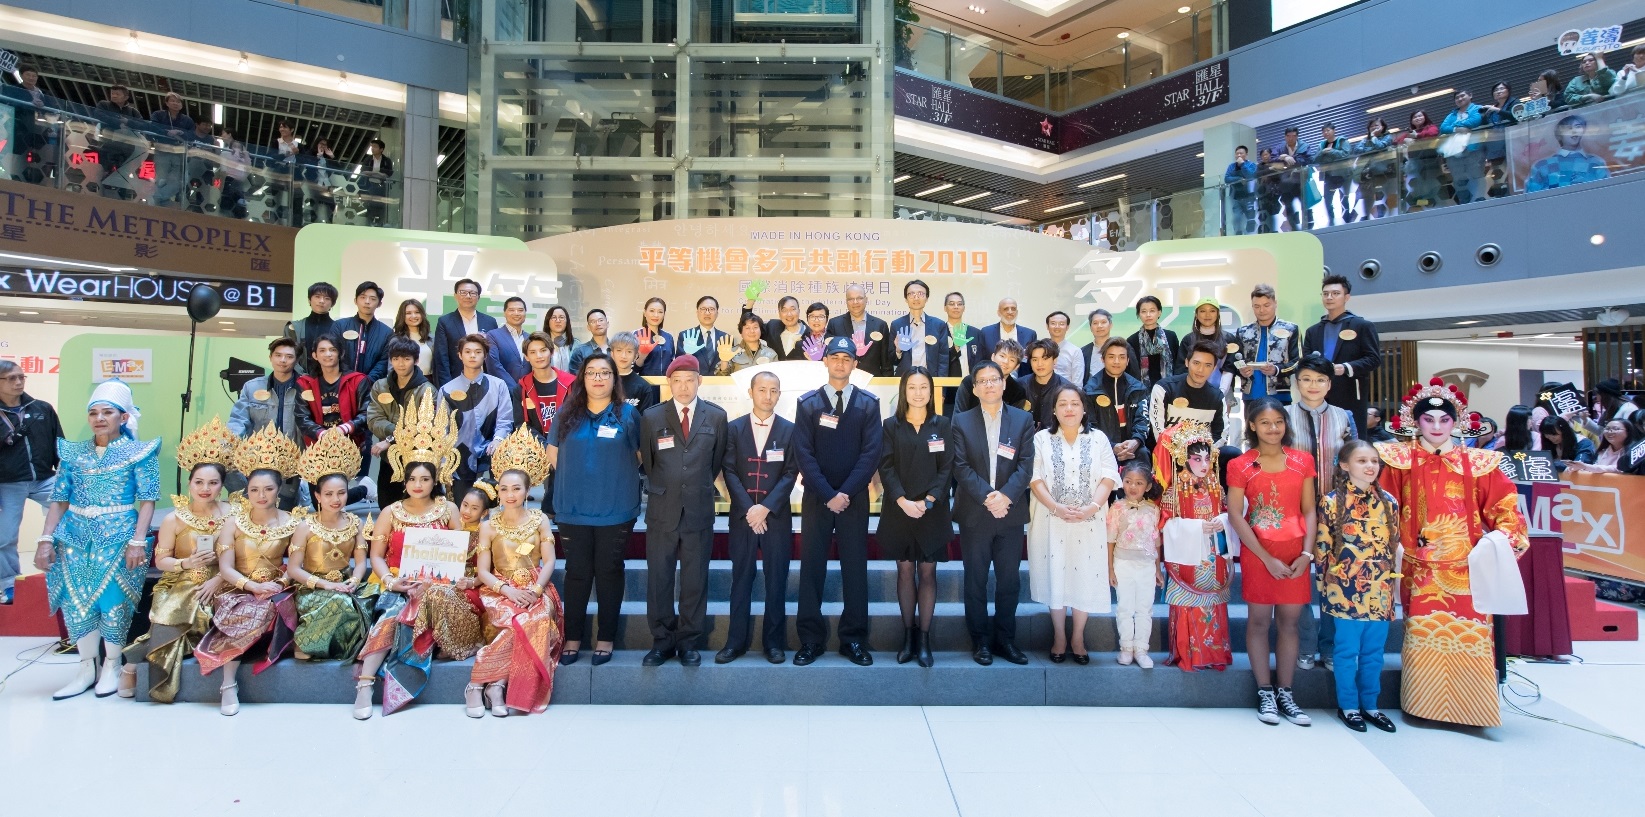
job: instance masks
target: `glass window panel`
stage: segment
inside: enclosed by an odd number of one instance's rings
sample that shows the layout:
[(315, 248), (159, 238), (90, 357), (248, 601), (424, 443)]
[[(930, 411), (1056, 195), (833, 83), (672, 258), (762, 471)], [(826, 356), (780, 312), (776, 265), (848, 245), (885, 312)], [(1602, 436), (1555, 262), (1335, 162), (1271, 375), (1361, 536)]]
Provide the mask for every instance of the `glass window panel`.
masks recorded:
[(760, 61), (700, 61), (693, 66), (691, 129), (692, 155), (706, 157), (803, 157), (860, 158), (868, 147), (872, 103), (865, 65), (860, 61), (766, 60)]
[(872, 215), (873, 189), (869, 173), (812, 175), (739, 173), (692, 173), (690, 181), (690, 203), (688, 216), (694, 218), (717, 217), (868, 217)]
[(496, 62), (496, 126), (494, 150), (497, 155), (560, 157), (585, 156), (614, 157), (664, 157), (673, 155), (676, 84), (673, 59), (597, 57), (545, 58), (499, 58)]
[(674, 183), (672, 174), (642, 173), (535, 173), (496, 170), (492, 175), (493, 233), (528, 239), (595, 228), (660, 220), (673, 217)]

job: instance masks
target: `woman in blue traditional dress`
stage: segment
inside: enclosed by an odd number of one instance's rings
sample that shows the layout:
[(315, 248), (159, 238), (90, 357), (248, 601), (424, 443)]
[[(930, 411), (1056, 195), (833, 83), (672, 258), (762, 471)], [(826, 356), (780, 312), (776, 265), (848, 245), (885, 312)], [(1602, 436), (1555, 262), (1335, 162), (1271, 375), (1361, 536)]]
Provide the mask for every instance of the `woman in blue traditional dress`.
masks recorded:
[[(135, 609), (141, 595), (149, 558), (147, 535), (155, 503), (160, 497), (158, 454), (161, 440), (138, 441), (136, 434), (138, 414), (129, 386), (112, 379), (94, 388), (86, 410), (93, 437), (85, 441), (57, 440), (61, 464), (34, 564), (46, 573), (50, 610), (60, 613), (80, 656), (74, 679), (54, 694), (54, 701), (77, 696), (95, 685), (98, 698), (113, 695), (118, 689), (121, 657)], [(101, 679), (96, 672), (96, 662), (101, 645), (104, 657)]]

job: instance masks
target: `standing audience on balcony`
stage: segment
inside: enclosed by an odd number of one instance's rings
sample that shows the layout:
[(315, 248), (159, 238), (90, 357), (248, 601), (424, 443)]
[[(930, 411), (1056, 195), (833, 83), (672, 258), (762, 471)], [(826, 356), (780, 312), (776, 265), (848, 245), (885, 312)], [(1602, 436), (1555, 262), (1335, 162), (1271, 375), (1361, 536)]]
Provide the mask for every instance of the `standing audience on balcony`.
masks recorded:
[(1583, 55), (1579, 64), (1579, 74), (1568, 83), (1564, 92), (1565, 103), (1572, 108), (1604, 101), (1610, 93), (1617, 80), (1617, 74), (1604, 64), (1603, 54), (1596, 52)]
[(1398, 201), (1399, 187), (1395, 182), (1398, 177), (1398, 155), (1394, 147), (1395, 142), (1385, 119), (1378, 117), (1368, 121), (1366, 137), (1357, 144), (1354, 151), (1358, 158), (1359, 183), (1358, 192), (1366, 219), (1383, 218)]
[(1349, 197), (1349, 189), (1353, 167), (1349, 146), (1346, 140), (1338, 136), (1333, 123), (1326, 123), (1321, 130), (1322, 139), (1315, 153), (1315, 160), (1319, 167), (1319, 177), (1323, 186), (1323, 200), (1329, 225), (1335, 225), (1337, 221), (1336, 207), (1340, 199), (1343, 223), (1350, 223), (1356, 220), (1357, 214)]
[(1439, 128), (1422, 109), (1411, 113), (1408, 130), (1400, 135), (1396, 143), (1405, 149), (1405, 167), (1407, 191), (1402, 209), (1407, 212), (1416, 211), (1436, 203), (1439, 196), (1439, 159), (1436, 141), (1439, 134)]
[(1491, 130), (1484, 137), (1484, 148), (1488, 181), (1487, 195), (1491, 197), (1507, 196), (1508, 188), (1506, 181), (1507, 165), (1505, 128), (1519, 123), (1511, 109), (1514, 102), (1512, 87), (1507, 81), (1499, 81), (1492, 86), (1492, 104), (1482, 107), (1486, 113), (1485, 126)]
[(1227, 187), (1230, 211), (1227, 220), (1232, 235), (1243, 235), (1253, 232), (1252, 227), (1256, 190), (1257, 164), (1248, 160), (1248, 148), (1244, 144), (1235, 148), (1235, 158), (1225, 170), (1224, 183)]
[(1645, 45), (1639, 45), (1634, 48), (1631, 55), (1631, 61), (1625, 64), (1616, 73), (1616, 79), (1610, 90), (1610, 96), (1616, 97), (1645, 88), (1645, 80), (1642, 80), (1642, 74), (1645, 74)]
[(1454, 93), (1454, 108), (1441, 123), (1439, 130), (1442, 135), (1457, 137), (1461, 146), (1446, 142), (1446, 166), (1450, 173), (1456, 203), (1461, 206), (1483, 198), (1482, 181), (1485, 175), (1485, 151), (1479, 138), (1471, 133), (1485, 126), (1486, 108), (1472, 103), (1471, 93), (1465, 89)]
[(1284, 164), (1275, 160), (1271, 148), (1261, 148), (1258, 159), (1259, 173), (1257, 183), (1258, 233), (1277, 233), (1276, 219), (1281, 211), (1280, 194), (1280, 175), (1284, 169)]
[(1295, 127), (1286, 127), (1284, 135), (1284, 143), (1274, 158), (1277, 163), (1283, 165), (1284, 170), (1279, 179), (1280, 202), (1292, 231), (1310, 230), (1312, 226), (1312, 216), (1304, 196), (1304, 185), (1306, 181), (1306, 166), (1311, 163), (1311, 157), (1306, 147), (1299, 142), (1299, 130)]

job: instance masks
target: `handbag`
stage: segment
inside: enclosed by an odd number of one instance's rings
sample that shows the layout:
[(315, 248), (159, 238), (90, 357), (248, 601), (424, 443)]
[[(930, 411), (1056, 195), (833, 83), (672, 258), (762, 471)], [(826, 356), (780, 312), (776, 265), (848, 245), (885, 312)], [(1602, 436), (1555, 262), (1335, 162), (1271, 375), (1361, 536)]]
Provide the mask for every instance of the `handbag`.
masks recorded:
[(1311, 208), (1320, 203), (1323, 199), (1317, 172), (1315, 166), (1308, 166), (1305, 171), (1305, 177), (1303, 187), (1303, 203), (1306, 208)]

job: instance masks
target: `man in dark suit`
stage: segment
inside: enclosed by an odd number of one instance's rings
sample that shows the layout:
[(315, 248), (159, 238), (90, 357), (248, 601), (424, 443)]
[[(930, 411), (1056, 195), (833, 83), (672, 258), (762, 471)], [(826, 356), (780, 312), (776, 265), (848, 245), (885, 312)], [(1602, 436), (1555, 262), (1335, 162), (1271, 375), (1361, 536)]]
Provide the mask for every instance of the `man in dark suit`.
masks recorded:
[(1333, 274), (1325, 277), (1322, 284), (1322, 301), (1327, 314), (1318, 323), (1307, 329), (1303, 340), (1302, 355), (1317, 351), (1335, 366), (1326, 402), (1350, 412), (1362, 440), (1369, 430), (1365, 420), (1370, 391), (1370, 376), (1381, 363), (1379, 338), (1373, 323), (1347, 310), (1352, 285), (1344, 275)]
[[(1106, 309), (1096, 308), (1088, 315), (1088, 325), (1094, 340), (1080, 348), (1085, 376), (1087, 381), (1093, 376), (1101, 372), (1104, 366), (1103, 353), (1104, 344), (1112, 337), (1112, 314)], [(1129, 360), (1127, 371), (1132, 377), (1140, 378), (1140, 368), (1135, 360)]]
[(456, 311), (442, 315), (438, 320), (433, 344), (434, 386), (439, 387), (462, 372), (462, 364), (459, 358), (460, 347), (464, 338), (471, 334), (483, 334), (497, 328), (497, 321), (492, 317), (476, 310), (482, 292), (479, 283), (465, 277), (456, 283), (454, 290), (458, 307)]
[(485, 332), (491, 343), (485, 371), (514, 386), (531, 371), (531, 364), (524, 358), (523, 347), (529, 333), (523, 329), (527, 313), (527, 304), (522, 298), (516, 296), (506, 299), (504, 313), (505, 325)]
[(726, 643), (714, 659), (717, 664), (731, 663), (746, 652), (751, 644), (751, 603), (756, 555), (763, 555), (765, 596), (762, 644), (768, 662), (781, 665), (786, 659), (786, 590), (792, 552), (793, 532), (790, 496), (797, 477), (796, 459), (789, 455), (794, 424), (774, 413), (781, 391), (780, 381), (773, 372), (759, 372), (751, 381), (752, 412), (728, 423), (729, 442), (721, 471), (730, 496), (729, 543), (732, 566), (729, 625)]
[(944, 306), (950, 338), (949, 376), (962, 377), (971, 373), (978, 364), (989, 358), (991, 352), (984, 348), (979, 329), (964, 322), (965, 301), (963, 293), (956, 291), (946, 294), (944, 301)]
[(712, 373), (717, 370), (719, 359), (719, 348), (722, 342), (735, 340), (731, 334), (717, 329), (714, 325), (719, 312), (718, 301), (712, 296), (706, 295), (699, 298), (696, 305), (697, 326), (680, 330), (676, 339), (680, 353), (692, 355), (697, 358), (701, 371)]
[(924, 368), (933, 377), (945, 377), (949, 375), (949, 362), (952, 346), (947, 324), (924, 313), (929, 294), (927, 285), (918, 278), (905, 284), (904, 296), (910, 310), (909, 314), (896, 319), (889, 325), (893, 342), (892, 349), (895, 356), (895, 374), (899, 377), (917, 367)]
[(886, 322), (866, 312), (867, 292), (861, 285), (848, 285), (845, 293), (848, 313), (830, 319), (827, 325), (827, 335), (847, 338), (853, 341), (856, 367), (876, 377), (892, 376), (895, 360), (891, 330)]
[[(1002, 338), (1016, 340), (1019, 345), (1025, 349), (1038, 338), (1036, 333), (1032, 328), (1017, 325), (1018, 305), (1013, 298), (1002, 298), (999, 303), (997, 310), (1000, 321), (980, 329), (982, 347), (985, 355), (992, 355), (992, 351)], [(1030, 373), (1028, 359), (1020, 360), (1017, 371), (1006, 373), (1018, 376), (1025, 376)]]
[(797, 406), (793, 446), (805, 487), (802, 503), (802, 553), (797, 626), (801, 646), (794, 659), (795, 666), (811, 665), (824, 651), (829, 631), (821, 610), (831, 537), (837, 544), (844, 604), (839, 623), (840, 654), (862, 667), (873, 663), (866, 647), (868, 625), (867, 572), (868, 485), (878, 465), (883, 442), (879, 399), (851, 385), (849, 377), (859, 362), (855, 343), (846, 336), (829, 337), (823, 360), (828, 372), (828, 384), (802, 398)]
[[(365, 281), (357, 286), (355, 300), (357, 314), (336, 322), (330, 331), (342, 338), (340, 365), (343, 372), (357, 372), (366, 376), (368, 383), (374, 383), (387, 375), (389, 366), (386, 348), (393, 333), (391, 326), (374, 318), (383, 296), (383, 290), (373, 282)], [(319, 368), (315, 367), (309, 374), (317, 374)]]
[[(953, 426), (954, 474), (957, 487), (954, 518), (958, 525), (964, 570), (964, 605), (967, 624), (974, 644), (973, 659), (984, 667), (992, 663), (994, 653), (1015, 664), (1027, 664), (1027, 656), (1015, 645), (1016, 611), (1020, 589), (1019, 571), (1025, 548), (1025, 528), (1029, 515), (1028, 489), (1033, 469), (1033, 421), (1028, 412), (1003, 404), (1006, 376), (992, 360), (979, 366), (973, 376), (978, 407), (956, 416)], [(995, 611), (990, 632), (986, 593), (990, 563), (995, 571)]]
[[(684, 354), (670, 363), (667, 373), (672, 399), (647, 410), (642, 416), (641, 468), (647, 476), (646, 488), (647, 616), (654, 647), (642, 658), (642, 666), (657, 667), (677, 654), (683, 666), (698, 666), (702, 661), (696, 645), (703, 631), (707, 601), (707, 586), (715, 513), (714, 479), (723, 464), (728, 444), (727, 413), (716, 405), (696, 399), (700, 378), (697, 358)], [(675, 568), (679, 569), (679, 612), (675, 612)]]

